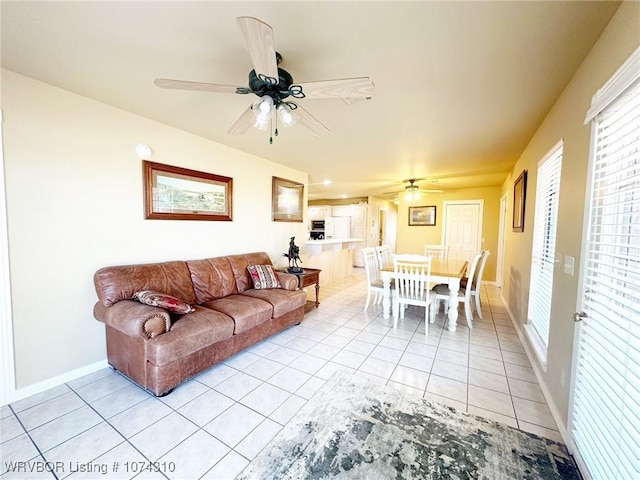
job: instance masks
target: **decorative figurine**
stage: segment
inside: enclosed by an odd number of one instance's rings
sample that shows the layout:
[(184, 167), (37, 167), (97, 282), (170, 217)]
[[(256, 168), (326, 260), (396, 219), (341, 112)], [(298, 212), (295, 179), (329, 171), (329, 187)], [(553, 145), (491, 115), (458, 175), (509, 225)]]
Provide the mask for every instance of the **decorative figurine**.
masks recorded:
[(289, 249), (288, 253), (283, 253), (283, 255), (289, 259), (289, 266), (287, 269), (287, 273), (299, 274), (303, 272), (302, 268), (298, 266), (298, 261), (302, 263), (299, 256), (299, 248), (294, 242), (295, 237), (291, 237), (289, 244)]

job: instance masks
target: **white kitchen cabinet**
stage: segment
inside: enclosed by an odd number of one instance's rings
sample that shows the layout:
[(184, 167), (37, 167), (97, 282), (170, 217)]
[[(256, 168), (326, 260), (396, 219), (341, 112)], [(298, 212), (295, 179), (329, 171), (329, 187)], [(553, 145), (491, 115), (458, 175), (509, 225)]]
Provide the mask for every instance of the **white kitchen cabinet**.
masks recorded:
[(326, 216), (331, 216), (331, 206), (321, 206), (309, 206), (308, 208), (309, 220), (324, 220)]
[(352, 215), (352, 205), (336, 205), (331, 207), (331, 211), (330, 216), (341, 217), (351, 217)]

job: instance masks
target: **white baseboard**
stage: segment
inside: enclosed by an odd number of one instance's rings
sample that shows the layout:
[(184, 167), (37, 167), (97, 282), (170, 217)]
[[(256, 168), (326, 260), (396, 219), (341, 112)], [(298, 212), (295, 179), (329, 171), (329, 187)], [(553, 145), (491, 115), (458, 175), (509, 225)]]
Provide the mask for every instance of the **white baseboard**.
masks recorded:
[(95, 372), (109, 366), (106, 359), (56, 376), (19, 389), (14, 390), (12, 397), (14, 397), (7, 402), (10, 403), (45, 391), (81, 377)]
[(506, 301), (501, 294), (501, 299), (505, 307), (522, 345), (528, 358), (551, 413), (558, 428), (560, 434), (566, 445), (569, 441), (567, 427), (551, 395), (539, 366), (537, 357), (528, 342), (528, 337), (516, 320)]

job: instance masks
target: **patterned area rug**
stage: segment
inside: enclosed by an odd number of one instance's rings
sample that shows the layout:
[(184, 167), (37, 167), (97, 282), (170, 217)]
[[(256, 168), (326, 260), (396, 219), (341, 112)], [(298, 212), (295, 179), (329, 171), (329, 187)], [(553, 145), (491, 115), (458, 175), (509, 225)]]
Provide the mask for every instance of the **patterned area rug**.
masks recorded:
[(362, 378), (336, 373), (318, 393), (283, 429), (240, 475), (239, 479), (328, 479), (332, 478), (373, 480), (380, 479), (485, 479), (489, 480), (540, 479), (547, 480), (580, 478), (563, 444), (515, 429), (500, 423), (459, 412), (454, 409)]

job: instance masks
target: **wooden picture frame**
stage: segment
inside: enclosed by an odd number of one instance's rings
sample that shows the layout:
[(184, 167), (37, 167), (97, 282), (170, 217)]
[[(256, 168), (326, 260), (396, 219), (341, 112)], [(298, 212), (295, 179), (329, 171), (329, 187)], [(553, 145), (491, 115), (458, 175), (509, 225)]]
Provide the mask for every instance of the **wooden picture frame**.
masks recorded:
[(513, 232), (524, 232), (525, 207), (526, 201), (527, 170), (523, 170), (514, 183), (513, 198), (513, 219), (512, 226)]
[(272, 220), (278, 222), (303, 222), (303, 204), (304, 184), (273, 176), (272, 179)]
[(408, 224), (410, 226), (436, 226), (436, 205), (426, 206), (409, 207)]
[(144, 197), (145, 219), (181, 220), (232, 221), (232, 193), (233, 179), (229, 177), (146, 161), (143, 161)]

